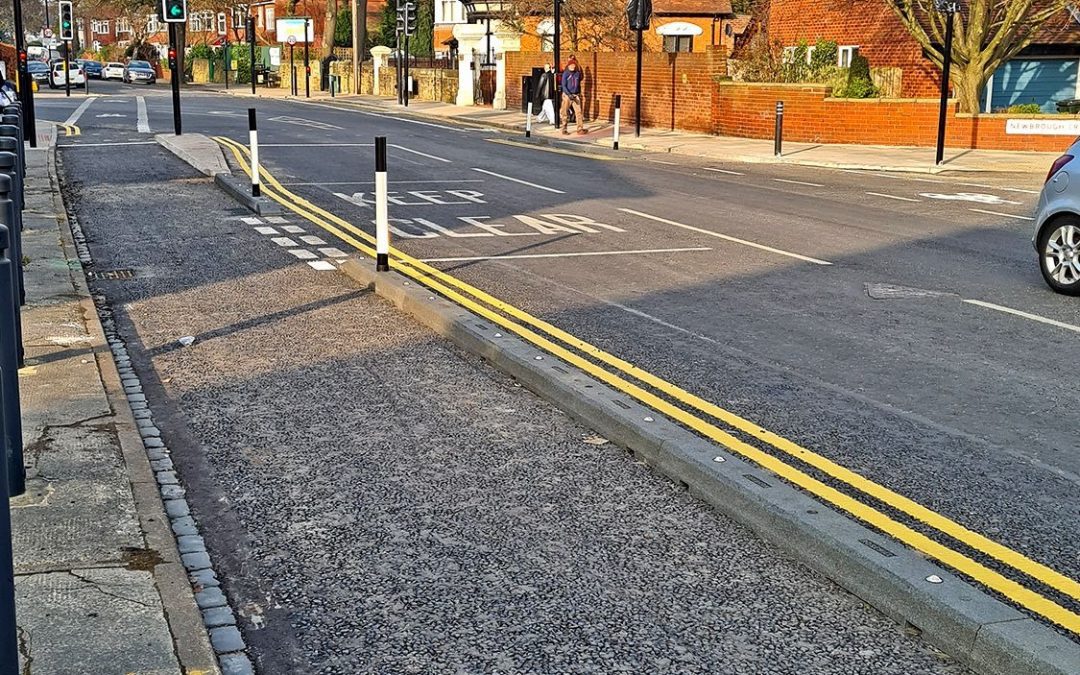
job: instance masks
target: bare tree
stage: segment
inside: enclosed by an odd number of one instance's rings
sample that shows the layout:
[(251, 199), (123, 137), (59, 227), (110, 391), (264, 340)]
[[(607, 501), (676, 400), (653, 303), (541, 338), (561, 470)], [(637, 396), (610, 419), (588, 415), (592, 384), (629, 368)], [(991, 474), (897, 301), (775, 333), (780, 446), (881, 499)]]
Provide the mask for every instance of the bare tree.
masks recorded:
[[(635, 43), (634, 33), (630, 29), (625, 16), (623, 3), (616, 0), (564, 0), (561, 9), (561, 45), (573, 51), (584, 51), (623, 50), (630, 49)], [(511, 0), (507, 5), (502, 21), (521, 33), (530, 34), (530, 18), (550, 18), (553, 10), (551, 0)]]
[[(1041, 32), (1055, 21), (1069, 19), (1066, 9), (1069, 0), (965, 0), (955, 16), (951, 75), (961, 111), (971, 113), (979, 112), (980, 93), (991, 75), (1004, 63), (1032, 43)], [(946, 15), (936, 10), (936, 0), (887, 0), (905, 27), (939, 68), (943, 67)]]
[(326, 58), (332, 55), (334, 46), (339, 4), (339, 0), (326, 0), (322, 38), (322, 57)]

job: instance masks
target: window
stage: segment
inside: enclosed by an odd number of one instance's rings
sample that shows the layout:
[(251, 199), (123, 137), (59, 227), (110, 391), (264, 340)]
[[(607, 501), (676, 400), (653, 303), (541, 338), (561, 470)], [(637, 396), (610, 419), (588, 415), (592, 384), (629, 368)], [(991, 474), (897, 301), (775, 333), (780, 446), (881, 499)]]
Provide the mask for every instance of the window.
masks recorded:
[(227, 32), (227, 21), (225, 13), (218, 13), (217, 18), (217, 31), (219, 35), (225, 35)]
[(692, 52), (693, 36), (673, 35), (665, 35), (663, 44), (664, 52), (672, 53), (681, 52), (687, 53)]
[(232, 27), (235, 29), (244, 28), (247, 14), (242, 8), (237, 7), (232, 9)]
[(275, 8), (272, 6), (267, 6), (265, 12), (266, 18), (265, 23), (268, 30), (274, 29), (275, 25)]
[(109, 34), (109, 20), (91, 20), (91, 30), (93, 34)]
[(131, 24), (128, 18), (118, 18), (116, 24), (116, 34), (128, 34), (132, 32)]
[(162, 27), (156, 14), (147, 15), (146, 29), (148, 34), (154, 34), (162, 31)]
[(544, 34), (540, 36), (541, 46), (540, 48), (541, 52), (554, 52), (554, 36), (550, 34)]
[(816, 48), (815, 44), (807, 47), (806, 52), (806, 62), (808, 65), (812, 63), (812, 57), (813, 53)]
[(202, 32), (202, 22), (201, 15), (197, 12), (192, 14), (189, 18), (189, 30), (193, 32)]
[(840, 46), (838, 49), (838, 66), (843, 67), (850, 67), (854, 57), (858, 52), (859, 46)]

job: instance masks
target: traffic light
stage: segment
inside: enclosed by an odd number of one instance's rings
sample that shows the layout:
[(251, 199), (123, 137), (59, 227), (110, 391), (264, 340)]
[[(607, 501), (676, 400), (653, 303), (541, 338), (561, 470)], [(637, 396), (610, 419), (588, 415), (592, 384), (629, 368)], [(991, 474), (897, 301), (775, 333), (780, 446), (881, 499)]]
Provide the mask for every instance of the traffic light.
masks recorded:
[(73, 31), (74, 29), (74, 24), (72, 8), (72, 3), (68, 0), (61, 0), (59, 3), (59, 39), (65, 41), (69, 41), (74, 39)]
[(27, 50), (23, 49), (18, 51), (19, 71), (22, 74), (26, 74), (28, 67), (28, 57)]
[(162, 0), (162, 13), (163, 21), (170, 23), (183, 23), (187, 21), (187, 7), (186, 0)]
[(176, 47), (170, 46), (168, 50), (168, 63), (171, 71), (175, 71), (177, 67), (177, 52)]
[(414, 2), (407, 2), (399, 6), (397, 17), (397, 30), (407, 36), (411, 36), (415, 33), (417, 16), (416, 5)]

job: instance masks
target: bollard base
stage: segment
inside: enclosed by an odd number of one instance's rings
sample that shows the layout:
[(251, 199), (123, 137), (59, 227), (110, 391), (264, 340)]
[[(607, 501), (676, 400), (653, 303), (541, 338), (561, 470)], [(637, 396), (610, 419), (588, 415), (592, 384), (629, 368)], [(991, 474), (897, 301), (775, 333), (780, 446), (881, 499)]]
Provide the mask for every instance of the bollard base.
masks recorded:
[(377, 253), (376, 266), (376, 271), (380, 272), (384, 272), (389, 271), (388, 254), (384, 253)]

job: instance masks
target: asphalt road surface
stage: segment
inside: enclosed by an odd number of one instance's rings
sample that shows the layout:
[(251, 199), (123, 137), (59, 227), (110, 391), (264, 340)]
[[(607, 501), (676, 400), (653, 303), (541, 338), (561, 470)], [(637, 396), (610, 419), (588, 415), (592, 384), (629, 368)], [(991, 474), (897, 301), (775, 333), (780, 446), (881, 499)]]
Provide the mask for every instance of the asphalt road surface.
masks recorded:
[[(500, 131), (390, 116), (346, 102), (331, 104), (258, 100), (262, 162), (289, 190), (371, 232), (373, 137), (388, 136), (394, 245), (633, 363), (1074, 579), (1080, 578), (1080, 423), (1073, 365), (1079, 356), (1080, 302), (1052, 294), (1040, 280), (1031, 243), (1030, 217), (1042, 176), (986, 175), (911, 176), (793, 167), (694, 162), (680, 158), (630, 154), (624, 159), (602, 159), (521, 144)], [(224, 233), (200, 221), (201, 210), (171, 200), (167, 182), (182, 180), (147, 135), (173, 129), (167, 89), (93, 83), (102, 97), (39, 97), (39, 116), (80, 126), (80, 135), (60, 138), (65, 176), (78, 189), (102, 192), (78, 214), (97, 238), (95, 252), (120, 267), (151, 268), (177, 260), (176, 246), (242, 248), (245, 255), (204, 254), (215, 263), (192, 289), (287, 265), (271, 234), (237, 226)], [(213, 94), (185, 96), (184, 130), (247, 140), (246, 99)], [(102, 221), (93, 210), (110, 199), (110, 184), (130, 217), (183, 219), (182, 208), (192, 210), (187, 228), (166, 227), (153, 249), (119, 247), (120, 221)], [(205, 444), (212, 412), (182, 399), (176, 405)], [(1080, 604), (1060, 589), (1024, 582), (1075, 612)], [(264, 294), (291, 293), (287, 276), (268, 280)], [(159, 190), (127, 196), (125, 185), (156, 182)], [(250, 408), (231, 405), (229, 425), (241, 426)], [(963, 550), (995, 569), (1017, 575), (977, 550)], [(314, 471), (302, 480), (310, 487), (327, 476)], [(322, 232), (327, 248), (349, 249)], [(341, 431), (328, 425), (320, 433), (332, 438)]]

